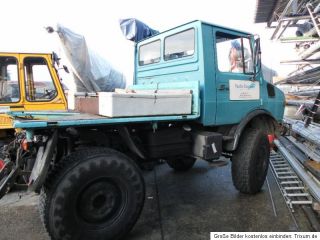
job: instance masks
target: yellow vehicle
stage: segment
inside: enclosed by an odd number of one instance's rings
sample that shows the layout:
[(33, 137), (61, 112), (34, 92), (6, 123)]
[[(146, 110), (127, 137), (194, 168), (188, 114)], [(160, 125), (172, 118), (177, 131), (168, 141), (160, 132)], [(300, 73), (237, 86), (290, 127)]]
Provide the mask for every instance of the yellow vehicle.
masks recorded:
[(42, 110), (46, 111), (57, 110), (67, 110), (67, 101), (64, 92), (58, 73), (59, 59), (55, 53), (50, 54), (36, 53), (0, 53), (0, 138), (6, 136), (7, 132), (14, 131), (10, 117), (4, 113), (10, 111), (37, 111)]

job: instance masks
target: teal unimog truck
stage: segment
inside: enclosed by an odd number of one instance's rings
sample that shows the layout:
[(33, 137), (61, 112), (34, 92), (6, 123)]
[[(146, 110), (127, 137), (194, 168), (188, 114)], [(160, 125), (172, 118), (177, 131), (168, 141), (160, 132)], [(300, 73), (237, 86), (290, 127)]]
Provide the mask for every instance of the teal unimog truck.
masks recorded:
[[(127, 116), (106, 116), (68, 111), (62, 112), (9, 112), (16, 130), (16, 139), (4, 148), (2, 154), (0, 178), (0, 195), (2, 196), (23, 179), (27, 180), (29, 190), (40, 192), (40, 212), (46, 228), (53, 239), (119, 239), (126, 235), (135, 224), (143, 207), (145, 196), (145, 184), (139, 168), (143, 163), (164, 159), (174, 170), (185, 171), (191, 168), (197, 159), (210, 161), (226, 155), (232, 162), (232, 177), (234, 185), (240, 192), (254, 194), (260, 190), (266, 178), (270, 148), (267, 135), (274, 135), (278, 124), (282, 119), (284, 108), (284, 95), (280, 90), (264, 80), (261, 69), (260, 48), (259, 38), (248, 33), (219, 26), (200, 21), (194, 21), (161, 33), (139, 42), (135, 46), (135, 67), (134, 84), (126, 90), (129, 94), (150, 92), (156, 109), (160, 96), (180, 91), (189, 93), (190, 111), (182, 114), (176, 100), (165, 102), (165, 110), (176, 108), (177, 112), (161, 113), (154, 112), (154, 108), (149, 108), (150, 115), (146, 114)], [(236, 46), (236, 69), (231, 71), (230, 64), (232, 56), (230, 48)], [(126, 103), (134, 103), (135, 99), (131, 94)], [(121, 104), (115, 110), (125, 108), (128, 104)], [(140, 110), (140, 102), (136, 107), (128, 110)]]

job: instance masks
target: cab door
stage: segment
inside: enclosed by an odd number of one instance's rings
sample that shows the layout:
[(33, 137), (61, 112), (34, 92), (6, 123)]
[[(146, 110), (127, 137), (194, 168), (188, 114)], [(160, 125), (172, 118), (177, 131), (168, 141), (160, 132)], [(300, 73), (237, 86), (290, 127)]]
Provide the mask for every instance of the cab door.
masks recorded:
[(21, 95), (21, 83), (19, 80), (20, 75), (19, 72), (19, 54), (13, 53), (0, 53), (0, 112), (4, 112), (9, 111), (13, 109), (19, 109), (23, 110), (23, 99)]
[(214, 31), (216, 63), (216, 86), (217, 106), (216, 123), (217, 125), (234, 124), (239, 122), (251, 111), (259, 107), (261, 102), (260, 99), (260, 82), (252, 78), (254, 75), (253, 57), (251, 41), (249, 36), (235, 34), (229, 31)]
[(65, 97), (62, 86), (52, 62), (51, 55), (49, 54), (20, 54), (20, 61), (21, 65), (20, 70), (21, 80), (23, 84), (22, 89), (22, 95), (25, 110), (34, 111), (66, 110), (67, 106), (66, 98)]

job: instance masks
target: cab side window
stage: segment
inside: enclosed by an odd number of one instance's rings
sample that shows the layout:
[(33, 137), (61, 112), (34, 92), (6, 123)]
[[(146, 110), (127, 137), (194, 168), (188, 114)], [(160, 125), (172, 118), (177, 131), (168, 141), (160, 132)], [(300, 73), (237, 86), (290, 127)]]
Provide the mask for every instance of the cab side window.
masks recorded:
[(249, 38), (241, 37), (225, 33), (217, 32), (216, 35), (216, 48), (217, 54), (218, 68), (220, 72), (229, 72), (249, 74), (253, 74), (253, 69), (252, 52)]
[(185, 31), (169, 36), (165, 38), (164, 47), (164, 60), (170, 60), (191, 56), (194, 54), (195, 44), (195, 31), (194, 29), (190, 29)]
[(160, 61), (160, 40), (157, 40), (140, 46), (139, 55), (139, 66), (142, 66), (150, 64), (157, 63)]
[(54, 83), (45, 59), (41, 57), (28, 57), (24, 59), (24, 71), (25, 79), (26, 93), (26, 97), (28, 101), (49, 101), (55, 98), (57, 93)]
[(20, 98), (20, 91), (18, 78), (18, 74), (17, 59), (13, 57), (5, 56), (4, 57), (0, 57), (0, 103), (9, 103), (18, 102)]

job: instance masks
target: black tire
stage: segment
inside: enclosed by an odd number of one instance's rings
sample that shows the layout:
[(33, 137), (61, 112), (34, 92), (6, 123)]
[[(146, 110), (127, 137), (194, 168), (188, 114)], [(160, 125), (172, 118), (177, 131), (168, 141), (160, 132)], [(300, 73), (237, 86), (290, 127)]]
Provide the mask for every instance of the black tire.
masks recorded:
[(177, 156), (175, 157), (174, 157), (166, 159), (167, 163), (170, 167), (176, 171), (186, 171), (192, 168), (195, 163), (196, 159), (196, 158), (191, 157), (187, 156)]
[(233, 183), (236, 189), (243, 193), (247, 193), (252, 194), (256, 193), (260, 191), (265, 181), (268, 169), (269, 162), (270, 148), (267, 136), (262, 130), (251, 128), (246, 129), (241, 138), (237, 149), (232, 156), (232, 175)]
[(92, 149), (83, 149), (71, 154), (59, 163), (52, 171), (49, 175), (45, 184), (41, 192), (40, 201), (40, 213), (44, 224), (51, 238), (55, 240), (71, 239), (78, 240), (84, 240), (93, 239), (98, 240), (119, 239), (125, 236), (132, 228), (139, 217), (144, 204), (145, 194), (145, 186), (144, 181), (139, 169), (133, 161), (123, 154), (111, 149), (103, 148), (94, 148)]

